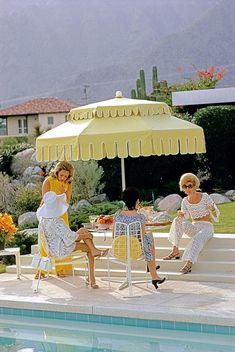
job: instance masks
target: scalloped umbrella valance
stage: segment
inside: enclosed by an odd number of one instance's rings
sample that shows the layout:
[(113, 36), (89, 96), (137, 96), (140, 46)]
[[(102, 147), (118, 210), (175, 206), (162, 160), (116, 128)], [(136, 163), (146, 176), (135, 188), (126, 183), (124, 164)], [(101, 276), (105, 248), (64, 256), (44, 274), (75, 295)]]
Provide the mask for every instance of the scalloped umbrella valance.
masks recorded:
[(36, 143), (36, 152), (37, 160), (42, 161), (69, 160), (99, 160), (106, 157), (111, 159), (117, 157), (121, 158), (122, 172), (122, 188), (125, 189), (125, 182), (124, 159), (129, 156), (134, 157), (156, 155), (174, 155), (180, 153), (182, 154), (205, 153), (205, 142), (203, 129), (200, 127), (187, 121), (172, 116), (169, 106), (165, 103), (142, 100), (128, 99), (123, 97), (121, 92), (116, 92), (116, 98), (76, 108), (71, 110), (68, 115), (68, 121), (48, 131), (37, 138)]

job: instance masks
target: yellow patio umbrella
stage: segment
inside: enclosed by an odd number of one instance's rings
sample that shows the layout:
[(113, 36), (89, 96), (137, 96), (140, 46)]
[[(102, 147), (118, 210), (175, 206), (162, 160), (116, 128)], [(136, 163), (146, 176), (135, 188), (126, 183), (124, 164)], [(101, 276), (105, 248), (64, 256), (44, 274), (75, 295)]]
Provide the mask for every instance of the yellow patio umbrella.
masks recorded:
[(171, 111), (168, 105), (162, 102), (155, 102), (144, 100), (128, 99), (123, 97), (121, 92), (117, 91), (114, 99), (107, 100), (73, 109), (68, 113), (68, 121), (48, 131), (37, 138), (36, 143), (36, 156), (38, 161), (73, 160), (99, 160), (106, 157), (110, 159), (117, 157), (121, 158), (122, 174), (122, 188), (125, 189), (125, 181), (124, 158), (129, 156), (133, 157), (157, 155), (184, 154), (202, 153), (205, 152), (205, 142), (203, 130), (202, 128), (194, 124), (171, 115)]

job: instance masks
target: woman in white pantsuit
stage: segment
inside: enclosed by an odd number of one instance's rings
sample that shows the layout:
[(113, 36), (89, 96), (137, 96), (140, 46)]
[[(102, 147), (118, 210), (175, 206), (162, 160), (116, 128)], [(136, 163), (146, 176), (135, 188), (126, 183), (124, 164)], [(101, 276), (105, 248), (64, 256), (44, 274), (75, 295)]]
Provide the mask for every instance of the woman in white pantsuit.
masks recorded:
[[(186, 262), (181, 271), (184, 275), (191, 271), (192, 265), (197, 262), (198, 256), (207, 241), (213, 237), (214, 232), (212, 220), (219, 222), (219, 211), (213, 201), (208, 194), (197, 191), (200, 185), (200, 182), (196, 175), (191, 173), (187, 173), (182, 175), (179, 182), (180, 190), (185, 192), (188, 195), (182, 200), (181, 209), (178, 213), (177, 217), (174, 220), (170, 229), (169, 240), (173, 245), (173, 249), (169, 255), (163, 258), (165, 260), (178, 259), (180, 258), (179, 245), (180, 240), (183, 235), (184, 234), (191, 238), (191, 239), (184, 252), (182, 259)], [(191, 216), (192, 223), (188, 220)]]

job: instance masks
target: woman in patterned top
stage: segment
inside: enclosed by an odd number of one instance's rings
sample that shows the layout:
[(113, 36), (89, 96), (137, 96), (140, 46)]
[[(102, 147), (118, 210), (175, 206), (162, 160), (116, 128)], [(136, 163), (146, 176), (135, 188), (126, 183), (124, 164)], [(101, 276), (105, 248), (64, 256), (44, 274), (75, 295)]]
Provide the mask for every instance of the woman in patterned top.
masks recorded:
[(130, 187), (123, 191), (122, 198), (125, 204), (125, 206), (123, 210), (116, 213), (114, 217), (114, 222), (113, 226), (116, 230), (116, 234), (123, 233), (122, 225), (119, 223), (129, 224), (133, 222), (138, 222), (142, 225), (138, 232), (142, 235), (141, 241), (142, 239), (142, 244), (143, 252), (146, 262), (147, 260), (147, 265), (152, 278), (152, 283), (157, 290), (159, 284), (163, 283), (166, 279), (158, 276), (156, 268), (155, 259), (155, 252), (154, 241), (152, 233), (145, 233), (145, 228), (146, 220), (145, 215), (138, 213), (139, 200), (139, 196), (138, 191), (134, 188)]
[[(183, 200), (181, 206), (181, 210), (179, 211), (177, 216), (172, 223), (169, 235), (169, 241), (173, 244), (173, 248), (170, 254), (162, 259), (167, 260), (176, 259), (180, 259), (179, 244), (180, 240), (183, 235), (184, 234), (191, 238), (183, 254), (182, 259), (186, 262), (180, 271), (184, 274), (191, 272), (192, 265), (197, 262), (199, 254), (208, 240), (213, 237), (214, 232), (212, 220), (219, 222), (219, 211), (213, 201), (208, 194), (197, 191), (200, 185), (200, 182), (197, 176), (191, 173), (187, 173), (182, 175), (179, 182), (180, 190), (185, 192), (187, 196)], [(192, 222), (188, 221), (189, 217), (191, 217)]]

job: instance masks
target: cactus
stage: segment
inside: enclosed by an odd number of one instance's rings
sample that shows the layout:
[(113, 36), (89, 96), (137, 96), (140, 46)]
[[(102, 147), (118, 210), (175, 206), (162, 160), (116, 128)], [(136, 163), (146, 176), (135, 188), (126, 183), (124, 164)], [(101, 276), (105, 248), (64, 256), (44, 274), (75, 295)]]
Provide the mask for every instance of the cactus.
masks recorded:
[(145, 99), (147, 98), (146, 91), (145, 75), (143, 68), (141, 71), (140, 69), (140, 79), (141, 95), (141, 99)]
[(147, 100), (165, 102), (170, 105), (172, 104), (171, 99), (171, 87), (168, 87), (167, 81), (165, 80), (158, 82), (158, 75), (157, 68), (155, 65), (152, 69), (152, 84), (153, 90), (151, 94), (149, 95), (146, 94), (145, 71), (142, 68), (139, 73), (139, 77), (136, 82), (136, 90), (132, 89), (131, 93), (131, 97), (134, 99), (143, 99)]
[(133, 89), (131, 91), (131, 97), (132, 99), (136, 99), (137, 98), (136, 91), (137, 90)]
[(157, 68), (155, 65), (152, 70), (152, 83), (153, 91), (158, 88), (158, 77)]
[(141, 97), (141, 85), (139, 77), (136, 82), (136, 84), (137, 98), (140, 99)]

